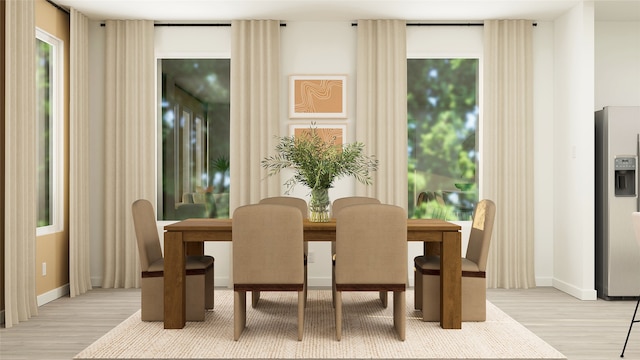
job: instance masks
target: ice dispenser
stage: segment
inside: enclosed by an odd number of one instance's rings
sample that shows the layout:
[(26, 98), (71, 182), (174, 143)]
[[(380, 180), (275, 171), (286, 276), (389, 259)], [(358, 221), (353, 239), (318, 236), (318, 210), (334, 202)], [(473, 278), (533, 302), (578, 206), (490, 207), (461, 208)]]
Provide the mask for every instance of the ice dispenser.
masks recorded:
[(632, 156), (627, 156), (623, 157), (615, 157), (615, 174), (614, 178), (615, 182), (615, 196), (636, 196), (636, 157)]

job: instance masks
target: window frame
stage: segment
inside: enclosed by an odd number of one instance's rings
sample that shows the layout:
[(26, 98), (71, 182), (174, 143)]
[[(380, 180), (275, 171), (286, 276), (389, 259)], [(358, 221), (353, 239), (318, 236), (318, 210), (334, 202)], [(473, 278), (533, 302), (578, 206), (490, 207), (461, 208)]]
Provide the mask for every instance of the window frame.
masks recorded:
[(44, 226), (36, 226), (36, 236), (40, 236), (60, 232), (64, 230), (64, 116), (64, 41), (40, 28), (36, 27), (36, 39), (47, 43), (51, 45), (50, 84), (50, 102), (51, 106), (50, 117), (51, 124), (50, 125), (51, 132), (50, 141), (51, 162), (50, 187), (51, 199), (50, 208), (51, 224)]

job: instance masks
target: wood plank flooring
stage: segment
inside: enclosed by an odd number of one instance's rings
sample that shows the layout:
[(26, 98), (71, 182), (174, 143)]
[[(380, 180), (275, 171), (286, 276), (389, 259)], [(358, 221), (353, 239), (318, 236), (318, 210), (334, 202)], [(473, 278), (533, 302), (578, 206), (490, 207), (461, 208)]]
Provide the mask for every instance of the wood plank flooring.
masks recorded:
[[(553, 288), (541, 287), (525, 290), (488, 289), (487, 299), (504, 311), (561, 352), (570, 360), (596, 360), (619, 359), (636, 301), (581, 301)], [(40, 307), (36, 316), (9, 329), (0, 328), (0, 360), (56, 360), (61, 359), (68, 360), (139, 309), (140, 293), (138, 289), (98, 289), (73, 299), (64, 297)], [(624, 359), (640, 359), (640, 324), (636, 324), (632, 331)]]
[[(570, 360), (598, 360), (619, 359), (636, 303), (636, 300), (614, 301), (607, 301), (599, 299), (595, 301), (581, 301), (556, 289), (548, 287), (541, 287), (533, 289), (519, 290), (489, 289), (487, 293), (487, 299), (562, 353)], [(640, 323), (635, 325), (631, 333), (624, 358), (629, 359), (640, 359)]]

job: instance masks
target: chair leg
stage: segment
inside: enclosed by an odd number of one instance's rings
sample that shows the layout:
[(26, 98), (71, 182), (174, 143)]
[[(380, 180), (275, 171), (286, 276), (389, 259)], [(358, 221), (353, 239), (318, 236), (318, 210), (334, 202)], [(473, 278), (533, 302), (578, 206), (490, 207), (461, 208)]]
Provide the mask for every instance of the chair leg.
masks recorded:
[(234, 294), (234, 341), (237, 341), (239, 338), (246, 325), (246, 291), (235, 291)]
[(406, 337), (406, 315), (405, 317), (406, 300), (405, 291), (397, 291), (392, 294), (394, 294), (393, 304), (394, 316), (394, 326), (399, 336), (400, 340), (404, 341)]
[(308, 286), (307, 275), (308, 274), (307, 267), (306, 263), (305, 262), (304, 269), (304, 305), (306, 308), (307, 304), (307, 290)]
[(339, 291), (336, 291), (334, 301), (335, 299), (335, 306), (336, 336), (336, 340), (339, 341), (341, 340), (342, 326), (342, 298), (341, 294), (343, 294)]
[(637, 322), (640, 322), (640, 320), (636, 320), (636, 315), (638, 308), (639, 303), (640, 305), (640, 297), (639, 297), (634, 311), (625, 341), (620, 358), (624, 357), (624, 354), (627, 344), (631, 331), (633, 324)]
[(414, 307), (417, 311), (422, 309), (422, 275), (418, 273), (415, 267), (414, 268)]
[(301, 341), (303, 339), (304, 323), (304, 315), (306, 295), (306, 291), (303, 290), (298, 292), (298, 341)]
[(336, 292), (335, 275), (335, 262), (332, 267), (332, 305), (335, 309), (336, 305), (336, 299), (335, 301), (336, 296)]
[(257, 305), (260, 298), (260, 291), (253, 291), (251, 292), (252, 296), (252, 308), (255, 308)]
[(214, 270), (213, 266), (205, 272), (205, 309), (210, 309), (210, 310), (214, 309)]
[(380, 291), (379, 294), (380, 299), (383, 307), (384, 308), (386, 309), (388, 305), (388, 292), (386, 291)]

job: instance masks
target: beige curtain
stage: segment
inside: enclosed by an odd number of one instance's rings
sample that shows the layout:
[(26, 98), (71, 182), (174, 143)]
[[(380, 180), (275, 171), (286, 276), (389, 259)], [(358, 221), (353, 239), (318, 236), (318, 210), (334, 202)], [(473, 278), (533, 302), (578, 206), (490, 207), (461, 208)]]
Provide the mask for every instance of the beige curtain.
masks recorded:
[(69, 143), (70, 148), (69, 179), (69, 266), (70, 296), (74, 297), (83, 293), (92, 288), (90, 274), (90, 243), (89, 220), (89, 200), (91, 195), (89, 189), (89, 140), (88, 85), (89, 72), (88, 67), (88, 18), (81, 13), (72, 8), (70, 15), (70, 115)]
[(407, 91), (406, 26), (405, 21), (395, 20), (358, 20), (357, 41), (357, 102), (356, 141), (365, 143), (365, 151), (370, 155), (375, 155), (379, 160), (379, 169), (374, 175), (374, 184), (370, 187), (357, 182), (356, 195), (376, 197), (384, 203), (393, 204), (407, 209), (407, 116)]
[(487, 285), (492, 288), (527, 288), (535, 286), (533, 235), (533, 201), (532, 96), (532, 22), (521, 20), (497, 20), (484, 22), (484, 99), (483, 136), (482, 197), (492, 199), (496, 204), (497, 211), (487, 268)]
[(131, 205), (136, 199), (145, 198), (155, 203), (156, 169), (155, 146), (156, 136), (154, 112), (155, 101), (154, 46), (154, 29), (152, 21), (134, 20), (121, 21), (109, 20), (106, 24), (106, 55), (105, 146), (106, 159), (105, 200), (105, 223), (104, 276), (102, 286), (106, 288), (123, 288), (139, 287), (140, 270), (138, 254), (131, 212)]
[(4, 235), (5, 247), (4, 259), (5, 279), (5, 326), (8, 328), (37, 314), (35, 249), (36, 229), (36, 146), (36, 138), (35, 21), (34, 2), (30, 1), (6, 0), (5, 75), (5, 147), (4, 151), (5, 171)]
[(261, 166), (261, 160), (274, 151), (276, 142), (275, 136), (279, 136), (280, 111), (280, 23), (275, 20), (234, 20), (232, 24), (231, 75), (230, 172), (233, 183), (230, 190), (230, 212), (242, 205), (256, 203), (263, 197), (280, 195), (281, 185), (277, 176), (268, 177), (266, 172)]

